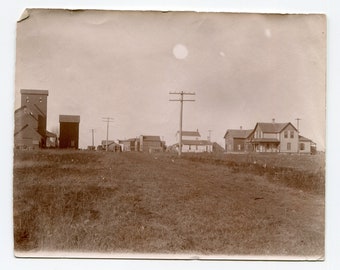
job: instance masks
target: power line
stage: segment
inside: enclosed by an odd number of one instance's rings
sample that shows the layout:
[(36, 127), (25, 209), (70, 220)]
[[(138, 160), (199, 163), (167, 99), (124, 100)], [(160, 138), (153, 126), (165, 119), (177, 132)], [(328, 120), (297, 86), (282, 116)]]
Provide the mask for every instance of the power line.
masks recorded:
[(113, 122), (114, 119), (110, 117), (102, 117), (102, 120), (107, 123), (107, 127), (106, 140), (106, 151), (108, 151), (108, 143), (109, 127), (109, 123)]
[(180, 98), (178, 99), (171, 99), (168, 101), (179, 101), (180, 103), (180, 115), (179, 132), (179, 156), (181, 156), (182, 150), (182, 128), (183, 110), (183, 102), (187, 101), (189, 102), (193, 102), (196, 100), (190, 99), (184, 99), (184, 96), (187, 95), (195, 95), (195, 93), (193, 92), (186, 92), (180, 91), (182, 92), (169, 92), (169, 94), (174, 95), (180, 95)]

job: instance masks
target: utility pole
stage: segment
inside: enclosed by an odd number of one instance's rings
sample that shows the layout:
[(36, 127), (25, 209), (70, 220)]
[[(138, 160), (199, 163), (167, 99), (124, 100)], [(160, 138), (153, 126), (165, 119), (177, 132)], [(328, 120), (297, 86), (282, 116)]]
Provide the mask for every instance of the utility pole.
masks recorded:
[(107, 123), (107, 127), (106, 140), (106, 151), (108, 151), (108, 143), (109, 127), (109, 123), (113, 122), (114, 119), (110, 117), (103, 117), (102, 120)]
[(92, 148), (94, 148), (94, 135), (95, 129), (90, 129), (90, 130), (92, 133)]
[(186, 92), (180, 91), (182, 92), (169, 92), (169, 94), (176, 95), (180, 95), (180, 98), (178, 99), (170, 99), (170, 101), (179, 101), (180, 103), (180, 115), (179, 132), (179, 156), (181, 156), (182, 150), (182, 128), (183, 110), (183, 102), (187, 101), (192, 102), (196, 101), (192, 99), (184, 99), (184, 96), (187, 95), (195, 95), (195, 93), (193, 92)]
[(209, 134), (208, 139), (209, 142), (211, 142), (211, 134), (212, 130), (208, 130)]
[(297, 127), (298, 133), (300, 133), (299, 126), (299, 121), (303, 119), (298, 118), (294, 119), (297, 121)]

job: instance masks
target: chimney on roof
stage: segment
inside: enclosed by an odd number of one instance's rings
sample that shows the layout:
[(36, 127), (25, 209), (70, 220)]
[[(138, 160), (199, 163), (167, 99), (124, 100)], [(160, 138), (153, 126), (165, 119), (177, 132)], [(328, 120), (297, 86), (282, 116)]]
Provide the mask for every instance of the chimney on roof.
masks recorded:
[(242, 128), (244, 127), (240, 126), (240, 130), (244, 129)]
[(275, 123), (275, 118), (272, 118), (272, 123)]

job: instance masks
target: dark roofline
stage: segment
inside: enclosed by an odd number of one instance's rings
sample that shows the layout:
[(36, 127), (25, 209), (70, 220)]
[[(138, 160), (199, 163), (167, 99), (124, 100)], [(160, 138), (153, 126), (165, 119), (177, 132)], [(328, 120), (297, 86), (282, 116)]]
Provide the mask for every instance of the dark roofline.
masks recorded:
[[(279, 133), (283, 131), (281, 130), (283, 130), (289, 125), (290, 125), (297, 131), (298, 131), (295, 127), (291, 122), (286, 122), (288, 123), (273, 123), (276, 124), (285, 124), (281, 129), (280, 131), (279, 129)], [(278, 133), (276, 132), (264, 132), (267, 133)], [(259, 122), (262, 123), (267, 124), (264, 122)]]
[[(117, 146), (117, 143), (113, 140), (108, 140), (107, 143), (108, 141), (108, 146), (113, 145), (111, 144), (116, 144)], [(102, 145), (106, 146), (106, 140), (102, 140), (101, 142), (101, 146)]]
[(22, 94), (38, 95), (47, 95), (49, 94), (48, 90), (43, 90), (27, 89), (21, 89), (20, 92)]
[[(197, 130), (191, 131), (185, 130), (184, 132), (182, 129), (182, 136), (194, 136), (201, 137), (200, 132), (199, 134), (198, 128)], [(178, 132), (177, 130), (176, 135), (179, 134), (179, 130)], [(191, 135), (186, 135), (186, 134), (190, 134)]]
[(312, 143), (314, 142), (310, 139), (303, 136), (299, 135), (298, 139), (300, 140), (298, 141), (305, 141), (312, 142)]
[(50, 137), (57, 138), (57, 134), (54, 133), (47, 130), (46, 131), (46, 135), (45, 133), (46, 137)]
[(290, 125), (297, 131), (298, 131), (295, 127), (291, 122), (283, 123), (279, 123), (263, 122), (257, 122), (253, 130), (248, 136), (247, 138), (248, 138), (254, 133), (256, 129), (259, 124), (286, 124), (277, 132), (263, 132), (265, 133), (269, 133), (273, 134), (280, 133), (289, 125)]
[(59, 122), (63, 122), (78, 123), (80, 122), (80, 116), (78, 115), (59, 115)]
[(134, 142), (138, 139), (136, 138), (131, 138), (129, 139), (124, 139), (122, 140), (118, 139), (119, 143), (128, 142)]
[[(252, 129), (228, 129), (225, 134), (224, 137), (225, 139), (226, 137), (228, 133), (228, 132), (233, 131), (244, 131), (246, 134), (246, 132), (250, 132), (250, 133), (254, 130)], [(236, 136), (232, 138), (240, 138), (244, 139), (248, 137), (249, 135), (245, 137), (238, 137)]]
[(160, 136), (156, 135), (140, 135), (143, 139), (143, 141), (161, 141), (161, 140)]

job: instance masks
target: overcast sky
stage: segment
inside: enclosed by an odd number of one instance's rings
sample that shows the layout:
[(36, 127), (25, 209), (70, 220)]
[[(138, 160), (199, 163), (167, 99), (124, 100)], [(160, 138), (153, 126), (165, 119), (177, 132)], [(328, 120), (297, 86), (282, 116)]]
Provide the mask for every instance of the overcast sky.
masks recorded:
[(176, 142), (175, 134), (179, 127), (179, 102), (170, 102), (170, 91), (196, 92), (195, 102), (185, 102), (184, 107), (183, 130), (199, 130), (204, 140), (208, 137), (208, 130), (212, 130), (211, 138), (224, 146), (223, 137), (227, 129), (238, 129), (241, 125), (245, 129), (254, 129), (256, 122), (269, 122), (274, 118), (279, 122), (291, 122), (296, 126), (296, 118), (300, 118), (300, 134), (316, 142), (320, 151), (325, 149), (325, 106), (326, 32), (325, 17), (317, 15), (274, 15), (178, 12), (133, 12), (42, 10), (30, 10), (28, 17), (17, 24), (16, 86), (16, 108), (20, 107), (20, 89), (44, 89), (49, 91), (48, 104), (48, 129), (54, 133), (58, 127), (59, 114), (71, 114), (80, 115), (80, 148), (91, 144), (91, 129), (95, 129), (95, 145), (106, 138), (106, 126), (101, 117), (112, 117), (115, 121), (110, 124), (109, 139), (122, 139), (145, 135), (160, 135), (170, 145)]

